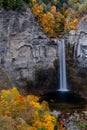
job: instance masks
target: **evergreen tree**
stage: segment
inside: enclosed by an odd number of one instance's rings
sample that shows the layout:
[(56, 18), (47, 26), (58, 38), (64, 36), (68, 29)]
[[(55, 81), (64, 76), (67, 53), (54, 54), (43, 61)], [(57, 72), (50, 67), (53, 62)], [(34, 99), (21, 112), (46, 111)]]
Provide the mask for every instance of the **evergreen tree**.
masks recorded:
[(19, 11), (20, 10), (22, 9), (23, 11), (24, 7), (24, 3), (23, 0), (16, 0), (16, 7)]
[(3, 4), (2, 5), (4, 9), (8, 9), (9, 6), (8, 1), (9, 0), (3, 0)]

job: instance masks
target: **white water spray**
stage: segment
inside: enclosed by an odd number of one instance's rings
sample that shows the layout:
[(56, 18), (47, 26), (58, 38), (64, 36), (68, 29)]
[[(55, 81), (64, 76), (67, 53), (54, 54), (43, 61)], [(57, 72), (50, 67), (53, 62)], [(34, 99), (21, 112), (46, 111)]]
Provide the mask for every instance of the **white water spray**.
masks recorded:
[(57, 44), (59, 48), (59, 58), (60, 72), (60, 88), (56, 91), (68, 91), (67, 86), (66, 72), (66, 63), (65, 50), (65, 44), (64, 40), (59, 40), (58, 39)]

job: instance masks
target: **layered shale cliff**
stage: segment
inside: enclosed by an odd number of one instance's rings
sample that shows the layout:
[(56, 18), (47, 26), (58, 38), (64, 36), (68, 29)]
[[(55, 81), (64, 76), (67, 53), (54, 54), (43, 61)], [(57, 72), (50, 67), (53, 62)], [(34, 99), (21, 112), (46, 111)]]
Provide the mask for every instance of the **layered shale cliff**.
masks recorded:
[(9, 12), (4, 11), (0, 11), (0, 66), (9, 76), (12, 82), (17, 83), (19, 83), (21, 79), (33, 80), (34, 82), (35, 78), (35, 71), (38, 69), (43, 68), (48, 69), (46, 68), (54, 67), (53, 64), (54, 60), (57, 59), (58, 48), (57, 47), (56, 43), (48, 38), (35, 21), (31, 11), (28, 7), (27, 11), (22, 13), (18, 12), (8, 11)]
[(85, 16), (85, 17), (81, 19), (80, 23), (79, 23), (76, 31), (72, 31), (70, 32), (69, 41), (73, 46), (74, 44), (74, 58), (76, 59), (79, 72), (85, 73), (86, 72), (87, 73), (86, 69), (87, 71), (87, 16)]

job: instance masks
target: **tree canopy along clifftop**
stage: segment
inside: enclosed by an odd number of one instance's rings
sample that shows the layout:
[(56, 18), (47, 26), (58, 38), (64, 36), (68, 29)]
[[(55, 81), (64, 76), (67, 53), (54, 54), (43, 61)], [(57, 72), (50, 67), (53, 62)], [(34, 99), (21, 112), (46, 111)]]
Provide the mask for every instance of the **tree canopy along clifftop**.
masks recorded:
[(87, 13), (87, 0), (0, 0), (0, 6), (1, 10), (3, 8), (7, 10), (11, 9), (14, 10), (19, 10), (24, 11), (26, 8), (26, 3), (31, 8), (34, 15), (36, 19), (36, 20), (44, 31), (50, 36), (53, 37), (57, 37), (62, 34), (67, 33), (71, 30), (75, 30), (80, 19), (82, 17)]

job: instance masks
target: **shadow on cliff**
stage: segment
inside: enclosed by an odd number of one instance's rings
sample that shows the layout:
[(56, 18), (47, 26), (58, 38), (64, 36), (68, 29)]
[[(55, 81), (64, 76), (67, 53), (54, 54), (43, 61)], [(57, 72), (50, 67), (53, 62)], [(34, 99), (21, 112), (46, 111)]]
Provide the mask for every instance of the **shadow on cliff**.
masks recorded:
[(56, 59), (53, 63), (53, 68), (37, 68), (35, 71), (35, 81), (31, 82), (33, 81), (30, 81), (26, 80), (26, 86), (25, 86), (18, 88), (21, 93), (23, 93), (23, 95), (28, 94), (42, 95), (51, 91), (56, 91), (59, 81), (59, 75), (58, 77), (59, 70), (58, 72), (59, 64), (58, 59)]
[[(73, 49), (74, 46), (73, 46), (69, 44), (68, 44), (66, 48), (66, 55), (67, 59), (66, 57), (67, 67), (67, 76), (70, 89), (76, 93), (80, 94), (81, 95), (85, 98), (87, 98), (87, 74), (82, 72), (81, 70), (79, 71), (78, 72), (79, 68), (77, 62), (74, 58), (74, 54)], [(86, 68), (85, 71), (86, 72), (87, 72)]]

